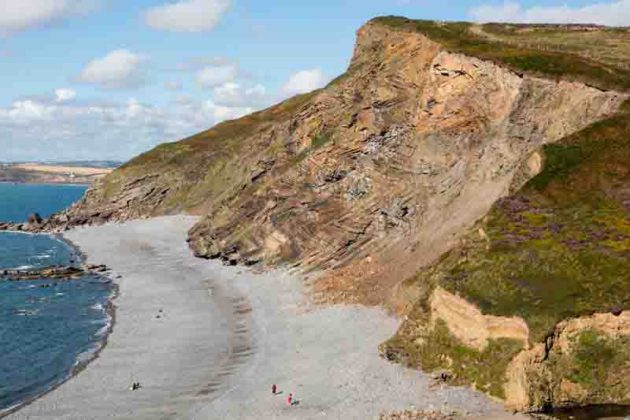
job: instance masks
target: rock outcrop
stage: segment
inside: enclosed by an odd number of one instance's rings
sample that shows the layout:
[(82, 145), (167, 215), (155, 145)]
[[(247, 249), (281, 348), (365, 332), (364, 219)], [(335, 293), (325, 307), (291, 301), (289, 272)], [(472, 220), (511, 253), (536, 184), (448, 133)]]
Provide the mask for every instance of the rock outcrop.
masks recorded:
[(107, 272), (108, 268), (104, 265), (86, 265), (82, 266), (50, 266), (37, 269), (4, 269), (0, 270), (0, 280), (21, 281), (27, 281), (43, 279), (73, 280), (81, 278), (86, 275), (90, 274), (97, 275)]
[(190, 245), (198, 256), (243, 263), (288, 263), (306, 269), (335, 269), (351, 287), (364, 293), (358, 300), (365, 303), (382, 303), (392, 286), (447, 250), (459, 233), (483, 216), (497, 199), (507, 194), (524, 162), (529, 161), (534, 171), (539, 163), (532, 157), (542, 144), (554, 142), (614, 112), (625, 97), (619, 93), (602, 91), (579, 83), (547, 80), (516, 73), (496, 64), (449, 51), (421, 33), (396, 30), (372, 21), (359, 30), (356, 48), (348, 72), (323, 89), (239, 120), (224, 123), (209, 131), (182, 142), (164, 145), (135, 159), (96, 184), (77, 205), (54, 221), (57, 226), (119, 220), (185, 211), (205, 216), (190, 232)]
[(525, 321), (518, 317), (502, 317), (490, 315), (485, 315), (476, 307), (460, 297), (452, 294), (438, 286), (433, 293), (430, 300), (431, 318), (432, 323), (438, 320), (444, 321), (450, 332), (466, 346), (482, 351), (487, 348), (489, 341), (504, 338), (512, 339), (521, 342), (525, 348), (529, 347), (529, 329)]
[(523, 351), (516, 356), (508, 367), (506, 374), (507, 381), (505, 387), (506, 407), (515, 410), (540, 410), (552, 406), (572, 406), (588, 404), (630, 404), (630, 312), (626, 311), (619, 314), (599, 314), (562, 321), (547, 338), (545, 343), (538, 344), (531, 349)]

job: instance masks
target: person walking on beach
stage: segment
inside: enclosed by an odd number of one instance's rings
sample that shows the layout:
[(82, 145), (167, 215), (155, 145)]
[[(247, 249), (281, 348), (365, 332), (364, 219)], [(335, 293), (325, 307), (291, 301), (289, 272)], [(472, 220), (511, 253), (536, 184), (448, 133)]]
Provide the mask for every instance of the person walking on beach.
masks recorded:
[(276, 395), (277, 391), (277, 387), (276, 384), (273, 384), (271, 390), (272, 388), (272, 394), (275, 395)]
[(287, 399), (288, 405), (291, 406), (293, 405), (293, 395), (294, 394), (290, 393)]

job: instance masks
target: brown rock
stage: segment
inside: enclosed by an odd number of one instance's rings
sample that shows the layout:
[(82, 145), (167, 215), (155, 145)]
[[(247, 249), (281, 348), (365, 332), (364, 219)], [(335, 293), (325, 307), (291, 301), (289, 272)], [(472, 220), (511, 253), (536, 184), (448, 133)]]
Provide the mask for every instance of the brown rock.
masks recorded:
[(30, 213), (27, 219), (29, 225), (33, 225), (36, 226), (42, 224), (43, 220), (41, 216), (37, 213)]

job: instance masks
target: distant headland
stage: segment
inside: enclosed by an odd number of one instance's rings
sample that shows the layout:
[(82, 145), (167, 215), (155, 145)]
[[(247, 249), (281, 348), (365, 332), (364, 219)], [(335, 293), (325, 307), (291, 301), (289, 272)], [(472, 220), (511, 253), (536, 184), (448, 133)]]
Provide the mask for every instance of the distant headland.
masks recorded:
[(108, 174), (121, 164), (119, 162), (109, 161), (82, 161), (78, 162), (36, 162), (0, 163), (0, 182), (28, 183), (37, 184), (91, 184), (96, 180)]

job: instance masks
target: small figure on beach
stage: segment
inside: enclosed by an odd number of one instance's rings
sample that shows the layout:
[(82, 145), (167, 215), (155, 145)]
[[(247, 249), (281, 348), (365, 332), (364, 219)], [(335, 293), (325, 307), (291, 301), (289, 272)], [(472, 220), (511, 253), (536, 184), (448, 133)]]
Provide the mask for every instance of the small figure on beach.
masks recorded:
[(135, 391), (141, 388), (140, 382), (133, 382), (130, 388), (131, 391)]
[(300, 400), (296, 399), (293, 393), (290, 393), (287, 399), (287, 402), (289, 406), (295, 406), (300, 404)]
[(276, 384), (273, 384), (271, 388), (272, 390), (272, 394), (275, 395), (276, 395), (277, 391), (277, 387)]
[(431, 382), (429, 386), (430, 389), (434, 389), (446, 384), (453, 379), (453, 374), (447, 371), (443, 371), (433, 377)]

